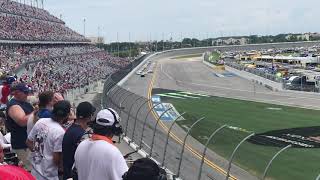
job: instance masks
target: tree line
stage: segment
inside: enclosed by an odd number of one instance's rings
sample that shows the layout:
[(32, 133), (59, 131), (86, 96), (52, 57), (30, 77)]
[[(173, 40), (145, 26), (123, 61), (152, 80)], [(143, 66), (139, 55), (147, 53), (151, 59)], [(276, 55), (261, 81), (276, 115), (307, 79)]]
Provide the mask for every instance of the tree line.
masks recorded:
[[(166, 40), (147, 42), (115, 42), (108, 44), (97, 44), (98, 47), (103, 49), (115, 56), (124, 57), (134, 57), (138, 56), (142, 52), (151, 52), (162, 51), (166, 50), (183, 48), (198, 47), (214, 46), (225, 45), (240, 45), (240, 41), (224, 41), (232, 38), (237, 40), (242, 38), (246, 39), (246, 44), (272, 43), (285, 42), (291, 42), (304, 41), (308, 40), (301, 37), (300, 38), (300, 34), (279, 34), (274, 36), (270, 35), (264, 36), (253, 35), (247, 36), (234, 36), (228, 37), (210, 38), (201, 40), (194, 38), (185, 38), (181, 41)], [(320, 36), (316, 37), (310, 36), (310, 41), (320, 40)]]

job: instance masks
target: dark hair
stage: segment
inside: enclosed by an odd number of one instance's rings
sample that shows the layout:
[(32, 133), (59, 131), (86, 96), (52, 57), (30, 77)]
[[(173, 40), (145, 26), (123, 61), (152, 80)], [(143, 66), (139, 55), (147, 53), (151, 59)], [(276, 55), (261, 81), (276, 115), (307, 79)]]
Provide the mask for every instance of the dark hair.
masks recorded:
[(54, 96), (54, 92), (50, 91), (46, 91), (39, 94), (39, 108), (41, 108), (39, 109), (44, 108), (53, 100)]
[(4, 112), (2, 111), (0, 111), (0, 118), (2, 118), (6, 119), (6, 116)]
[[(123, 178), (123, 180), (158, 180), (160, 175), (160, 169), (158, 165), (152, 160), (148, 158), (143, 158), (135, 161), (128, 171), (122, 176)], [(167, 178), (162, 178), (165, 179)]]
[(104, 136), (108, 136), (109, 137), (114, 135), (112, 129), (111, 125), (110, 127), (103, 126), (95, 123), (93, 124), (92, 125), (93, 133), (96, 134)]
[(59, 121), (68, 117), (71, 109), (71, 105), (69, 101), (63, 100), (64, 101), (60, 101), (55, 104), (52, 112), (53, 117), (51, 118), (55, 121)]

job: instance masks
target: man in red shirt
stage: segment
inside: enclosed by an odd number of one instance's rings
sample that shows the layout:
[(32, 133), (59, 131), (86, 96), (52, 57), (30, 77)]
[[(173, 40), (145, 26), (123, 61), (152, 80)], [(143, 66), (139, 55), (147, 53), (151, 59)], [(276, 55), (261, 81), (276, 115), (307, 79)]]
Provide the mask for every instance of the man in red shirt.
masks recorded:
[(10, 90), (11, 84), (15, 81), (17, 80), (12, 76), (8, 76), (7, 78), (6, 76), (6, 80), (2, 83), (4, 84), (0, 86), (0, 93), (1, 91), (0, 98), (0, 109), (5, 108), (8, 101), (8, 98), (10, 94)]

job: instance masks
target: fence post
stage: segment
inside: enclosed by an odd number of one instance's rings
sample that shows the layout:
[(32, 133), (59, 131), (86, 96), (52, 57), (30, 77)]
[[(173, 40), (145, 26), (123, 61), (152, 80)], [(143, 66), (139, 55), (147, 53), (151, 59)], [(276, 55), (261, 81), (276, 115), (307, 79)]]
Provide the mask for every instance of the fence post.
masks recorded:
[(113, 84), (112, 79), (111, 82), (107, 83), (110, 76), (109, 76), (107, 80), (105, 81), (103, 89), (103, 96), (101, 102), (101, 108), (105, 108), (103, 107), (108, 105), (107, 104), (109, 92), (111, 92), (111, 91)]
[(118, 106), (117, 105), (116, 103), (118, 103), (114, 101), (114, 95), (116, 97), (119, 93), (120, 92), (124, 89), (123, 88), (119, 88), (117, 85), (118, 88), (115, 93), (112, 94), (110, 98), (110, 100), (114, 106)]
[(141, 148), (142, 146), (144, 133), (147, 119), (151, 111), (152, 112), (154, 109), (155, 108), (159, 105), (163, 103), (158, 103), (156, 104), (151, 108), (149, 110), (147, 114), (146, 115), (145, 119), (144, 120), (142, 132), (140, 143), (139, 147)]
[(135, 132), (137, 119), (138, 119), (138, 115), (141, 109), (144, 105), (152, 100), (153, 99), (149, 99), (143, 103), (139, 108), (137, 111), (134, 122), (134, 127), (132, 135), (132, 138), (131, 139), (133, 140)]
[(283, 148), (274, 155), (268, 164), (265, 170), (263, 175), (262, 180), (264, 180), (271, 165), (275, 158), (279, 155), (284, 151), (292, 147), (292, 145), (289, 145)]
[(152, 141), (150, 153), (150, 157), (152, 157), (153, 150), (154, 144), (155, 139), (156, 131), (158, 125), (161, 120), (161, 119), (163, 116), (164, 115), (169, 111), (174, 108), (172, 107), (169, 108), (162, 113), (158, 118), (156, 122), (156, 124), (153, 130), (154, 130), (152, 139), (151, 143)]
[(222, 126), (213, 132), (210, 136), (205, 145), (205, 146), (202, 157), (201, 162), (201, 163), (198, 176), (198, 180), (202, 179), (201, 178), (203, 165), (204, 163), (204, 161), (206, 154), (208, 146), (212, 139), (218, 132), (228, 126), (226, 124)]
[(191, 132), (192, 128), (197, 124), (206, 118), (204, 117), (203, 117), (199, 119), (194, 123), (192, 124), (189, 130), (188, 130), (183, 142), (182, 149), (180, 154), (180, 158), (178, 168), (177, 178), (178, 177), (180, 176), (180, 172), (182, 163), (182, 159), (185, 148), (185, 146), (187, 138)]
[(141, 96), (139, 98), (135, 99), (135, 102), (134, 100), (131, 106), (129, 111), (128, 112), (128, 116), (126, 124), (125, 133), (126, 137), (127, 136), (128, 128), (130, 117), (131, 112), (133, 107), (136, 103), (137, 101), (145, 97)]
[(227, 180), (229, 179), (230, 173), (232, 162), (234, 158), (235, 154), (240, 147), (246, 140), (255, 135), (255, 133), (253, 133), (249, 135), (242, 140), (237, 146), (234, 150), (231, 156), (229, 161), (228, 166), (227, 172), (226, 179)]
[[(107, 89), (112, 88), (112, 86), (116, 85), (115, 82), (114, 83), (110, 76), (106, 79), (104, 86), (104, 90), (105, 88), (108, 93), (109, 90)], [(110, 78), (110, 83), (109, 81)]]
[(122, 92), (126, 92), (127, 91), (123, 88), (121, 88), (119, 92), (118, 90), (118, 92), (114, 97), (113, 99), (112, 97), (113, 101), (112, 99), (113, 103), (114, 107), (115, 105), (114, 109), (115, 108), (121, 104), (118, 104), (119, 101), (117, 99), (120, 94), (120, 96), (119, 100), (121, 97)]
[(122, 110), (126, 108), (124, 107), (122, 107), (122, 105), (127, 99), (128, 98), (132, 95), (134, 95), (134, 93), (130, 92), (131, 93), (127, 93), (129, 94), (121, 101), (119, 107), (120, 105), (120, 110), (119, 115), (121, 118)]
[[(103, 92), (106, 93), (105, 95), (109, 94), (108, 93), (108, 91), (109, 93), (114, 85), (114, 83), (113, 82), (109, 82), (108, 84), (105, 84), (104, 83)], [(107, 83), (107, 81), (105, 82), (106, 83)]]
[(111, 95), (114, 91), (117, 86), (116, 85), (114, 86), (109, 86), (111, 87), (109, 91), (105, 92), (107, 93), (106, 96), (107, 97), (106, 100), (111, 99), (110, 97)]
[(166, 142), (165, 144), (163, 157), (162, 161), (161, 166), (164, 167), (165, 157), (167, 150), (168, 143), (169, 141), (169, 137), (172, 129), (174, 125), (178, 120), (180, 118), (185, 114), (187, 113), (185, 112), (182, 113), (175, 119), (171, 125), (168, 130), (168, 133), (166, 138)]

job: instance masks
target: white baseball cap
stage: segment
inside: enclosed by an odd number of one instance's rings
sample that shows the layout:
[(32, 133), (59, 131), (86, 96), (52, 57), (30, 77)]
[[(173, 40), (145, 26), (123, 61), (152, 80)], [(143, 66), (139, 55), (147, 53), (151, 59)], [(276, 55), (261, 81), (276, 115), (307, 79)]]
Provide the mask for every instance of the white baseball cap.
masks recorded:
[(98, 112), (96, 119), (96, 124), (103, 126), (110, 126), (115, 125), (113, 124), (117, 121), (120, 122), (120, 118), (117, 112), (114, 110), (110, 108), (108, 109), (104, 109)]

